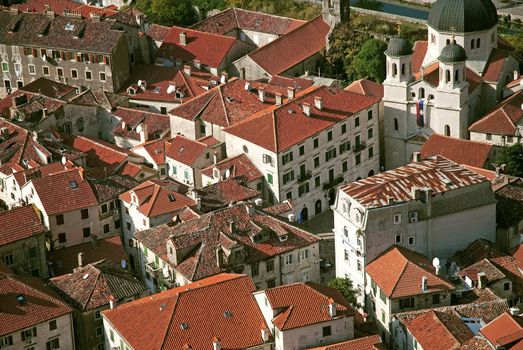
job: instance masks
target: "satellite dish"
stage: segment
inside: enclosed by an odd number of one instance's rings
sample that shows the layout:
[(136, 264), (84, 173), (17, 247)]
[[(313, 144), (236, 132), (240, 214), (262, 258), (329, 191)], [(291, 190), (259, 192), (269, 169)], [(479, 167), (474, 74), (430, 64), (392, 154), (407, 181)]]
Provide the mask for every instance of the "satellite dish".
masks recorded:
[(432, 263), (435, 268), (439, 267), (440, 266), (440, 262), (439, 258), (435, 257), (434, 259), (433, 257)]
[(176, 86), (174, 85), (169, 85), (167, 89), (167, 93), (170, 94), (176, 91)]
[(170, 272), (168, 267), (167, 265), (163, 267), (162, 271), (163, 275), (165, 278), (169, 278), (170, 276)]
[(365, 293), (366, 295), (370, 295), (371, 289), (370, 285), (367, 284), (365, 287)]
[(126, 261), (127, 260), (123, 259), (121, 261), (121, 266), (124, 270), (126, 267)]
[(224, 176), (226, 179), (230, 177), (230, 172), (231, 174), (230, 169), (226, 169)]
[(67, 161), (66, 157), (64, 156), (62, 156), (61, 161), (62, 165), (64, 165), (64, 167)]

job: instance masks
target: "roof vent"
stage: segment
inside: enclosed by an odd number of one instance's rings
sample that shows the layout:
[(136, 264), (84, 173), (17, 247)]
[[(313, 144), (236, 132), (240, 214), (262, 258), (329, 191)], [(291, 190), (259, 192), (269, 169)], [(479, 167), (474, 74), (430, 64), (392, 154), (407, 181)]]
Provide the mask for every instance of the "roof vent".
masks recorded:
[(302, 104), (303, 112), (306, 116), (310, 116), (311, 114), (310, 104), (306, 102), (305, 102)]
[(244, 87), (246, 91), (250, 91), (251, 89), (251, 83), (247, 81), (248, 82), (246, 82)]
[(71, 189), (77, 189), (78, 187), (78, 185), (76, 181), (70, 181), (69, 185)]
[(87, 272), (82, 278), (84, 279), (82, 280), (86, 280), (89, 276), (89, 275)]
[(170, 202), (172, 202), (176, 201), (176, 196), (175, 198), (174, 194), (168, 194), (168, 198)]
[(65, 27), (65, 30), (69, 31), (73, 31), (75, 27), (75, 25), (69, 22), (67, 24), (66, 22), (64, 29)]
[(232, 316), (232, 312), (228, 310), (227, 309), (224, 313), (224, 317), (227, 318), (233, 317)]
[(18, 302), (20, 305), (24, 305), (27, 304), (27, 301), (24, 295), (20, 294), (19, 293), (16, 298)]
[(184, 45), (183, 46), (187, 45), (187, 34), (184, 32), (180, 32), (179, 35), (179, 41), (180, 45)]
[(160, 311), (163, 311), (165, 309), (166, 305), (167, 304), (163, 303), (160, 305)]
[(264, 103), (265, 101), (265, 95), (266, 97), (265, 90), (263, 88), (259, 88), (258, 90), (259, 100), (260, 102)]
[(180, 324), (180, 328), (183, 330), (185, 330), (189, 328), (188, 324), (184, 322)]
[(184, 73), (189, 76), (191, 76), (191, 66), (189, 65), (185, 65), (184, 68)]
[(227, 96), (226, 99), (226, 101), (231, 103), (234, 102), (234, 98), (230, 96)]

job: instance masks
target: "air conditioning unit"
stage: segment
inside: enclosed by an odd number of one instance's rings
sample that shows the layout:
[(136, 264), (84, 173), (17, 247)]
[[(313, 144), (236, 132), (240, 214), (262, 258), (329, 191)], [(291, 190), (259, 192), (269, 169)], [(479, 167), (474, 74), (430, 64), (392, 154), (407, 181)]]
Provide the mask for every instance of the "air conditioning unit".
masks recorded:
[(411, 212), (409, 212), (409, 223), (417, 223), (418, 221), (418, 213), (415, 211)]

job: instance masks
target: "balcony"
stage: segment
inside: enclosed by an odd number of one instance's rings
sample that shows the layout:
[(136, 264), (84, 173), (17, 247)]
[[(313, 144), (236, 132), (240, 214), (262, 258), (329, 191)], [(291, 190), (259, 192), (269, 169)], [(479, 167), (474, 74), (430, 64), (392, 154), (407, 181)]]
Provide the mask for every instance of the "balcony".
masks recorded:
[(175, 278), (169, 271), (169, 276), (165, 276), (163, 272), (162, 273), (158, 273), (160, 282), (169, 289), (171, 289), (177, 287), (178, 285), (175, 280)]
[(366, 147), (366, 142), (364, 141), (360, 141), (359, 143), (355, 143), (353, 146), (353, 152), (357, 153), (365, 149)]
[(161, 276), (161, 270), (160, 268), (156, 266), (154, 262), (150, 262), (145, 265), (146, 272), (147, 272), (152, 276), (155, 278), (157, 278), (160, 274)]
[(312, 172), (309, 170), (308, 170), (304, 173), (299, 175), (297, 179), (298, 182), (304, 182), (312, 178)]
[(323, 190), (328, 190), (333, 187), (338, 185), (339, 184), (343, 182), (343, 178), (344, 177), (340, 176), (336, 178), (335, 177), (332, 181), (323, 184)]

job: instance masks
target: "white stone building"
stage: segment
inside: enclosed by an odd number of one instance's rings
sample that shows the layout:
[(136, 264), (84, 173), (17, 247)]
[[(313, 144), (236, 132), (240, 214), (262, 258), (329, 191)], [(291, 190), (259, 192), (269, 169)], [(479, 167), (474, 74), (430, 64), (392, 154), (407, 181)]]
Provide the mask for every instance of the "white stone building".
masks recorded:
[(387, 62), (386, 78), (384, 82), (385, 138), (385, 168), (391, 169), (409, 162), (412, 156), (432, 133), (436, 133), (457, 138), (468, 139), (468, 127), (487, 111), (493, 108), (501, 98), (503, 87), (514, 79), (514, 71), (518, 69), (518, 62), (503, 42), (498, 43), (497, 32), (497, 12), (491, 1), (438, 0), (430, 10), (428, 22), (428, 40), (415, 42), (414, 51), (405, 39), (393, 38), (390, 42), (386, 52)]
[(466, 247), (473, 241), (479, 238), (495, 241), (496, 233), (496, 202), (488, 179), (442, 157), (433, 157), (424, 161), (412, 163), (396, 169), (343, 186), (339, 189), (334, 210), (334, 227), (336, 247), (336, 275), (340, 277), (348, 277), (361, 292), (360, 296), (362, 301), (365, 286), (368, 282), (364, 275), (365, 266), (393, 244), (401, 245), (424, 255), (430, 259), (437, 257), (443, 262), (457, 251)]
[(235, 126), (225, 129), (227, 153), (230, 156), (245, 154), (264, 176), (264, 195), (269, 204), (280, 203), (286, 200), (292, 200), (295, 218), (301, 222), (326, 210), (334, 203), (337, 185), (369, 176), (379, 171), (379, 158), (378, 117), (379, 99), (344, 91), (335, 91), (325, 87), (318, 87), (283, 101), (270, 110)]

